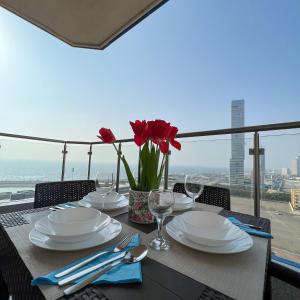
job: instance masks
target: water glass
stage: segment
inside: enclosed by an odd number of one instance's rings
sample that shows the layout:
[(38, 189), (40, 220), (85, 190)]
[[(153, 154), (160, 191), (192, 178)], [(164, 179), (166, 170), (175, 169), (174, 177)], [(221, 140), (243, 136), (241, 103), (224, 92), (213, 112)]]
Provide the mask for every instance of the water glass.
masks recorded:
[(156, 250), (167, 250), (171, 247), (169, 241), (165, 240), (162, 234), (162, 228), (165, 217), (169, 215), (173, 212), (174, 200), (174, 195), (172, 191), (168, 190), (162, 190), (156, 189), (158, 190), (152, 190), (149, 195), (148, 203), (149, 209), (151, 213), (156, 219), (158, 228), (157, 237), (150, 242), (150, 246)]

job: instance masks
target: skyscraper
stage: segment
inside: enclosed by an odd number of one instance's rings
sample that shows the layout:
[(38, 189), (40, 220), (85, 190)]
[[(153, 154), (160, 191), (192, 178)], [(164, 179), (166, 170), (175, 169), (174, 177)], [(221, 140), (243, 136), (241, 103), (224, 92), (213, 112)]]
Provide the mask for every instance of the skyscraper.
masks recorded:
[(298, 176), (300, 176), (300, 157), (299, 155), (296, 159), (292, 160), (291, 171), (291, 175)]
[[(244, 174), (245, 144), (245, 133), (240, 133), (238, 134), (231, 134), (231, 148), (230, 171), (230, 186), (239, 185), (244, 185)], [(244, 127), (245, 125), (245, 120), (244, 113), (245, 115), (244, 104), (244, 100), (233, 100), (231, 103), (231, 128)]]

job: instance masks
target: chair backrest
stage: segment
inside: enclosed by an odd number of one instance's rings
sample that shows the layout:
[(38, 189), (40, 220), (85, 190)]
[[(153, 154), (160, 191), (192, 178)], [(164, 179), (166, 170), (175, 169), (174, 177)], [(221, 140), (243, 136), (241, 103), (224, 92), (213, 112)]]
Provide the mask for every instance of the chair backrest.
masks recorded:
[[(196, 202), (198, 202), (221, 207), (227, 210), (230, 210), (231, 206), (230, 201), (230, 193), (229, 189), (211, 186), (204, 186), (203, 192), (202, 193), (196, 200)], [(187, 194), (185, 190), (184, 183), (176, 183), (173, 188), (173, 191), (176, 192)]]
[(97, 190), (95, 186), (95, 181), (91, 180), (80, 180), (78, 181), (70, 181), (52, 182), (42, 183), (36, 184), (35, 193), (34, 208), (56, 205), (61, 203), (80, 200), (90, 192)]

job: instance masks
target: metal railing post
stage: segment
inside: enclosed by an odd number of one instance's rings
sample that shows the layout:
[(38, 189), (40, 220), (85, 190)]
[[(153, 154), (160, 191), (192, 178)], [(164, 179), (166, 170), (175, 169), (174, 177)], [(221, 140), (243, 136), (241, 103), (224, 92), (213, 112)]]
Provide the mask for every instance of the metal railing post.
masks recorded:
[(119, 142), (118, 151), (117, 165), (116, 180), (116, 189), (115, 187), (116, 192), (119, 192), (119, 188), (120, 176), (120, 170), (121, 154), (121, 148), (122, 144), (120, 143)]
[(88, 164), (88, 174), (87, 178), (89, 181), (90, 177), (91, 163), (92, 149), (92, 144), (90, 144), (89, 152), (87, 153), (89, 157)]
[(259, 137), (259, 133), (255, 131), (254, 136), (254, 143), (253, 156), (254, 154), (253, 161), (253, 166), (254, 196), (254, 215), (259, 217), (260, 215), (260, 199), (261, 195), (260, 188), (260, 150)]
[(67, 145), (68, 144), (64, 143), (64, 147), (62, 151), (63, 156), (62, 165), (61, 181), (64, 181), (65, 170), (66, 154), (68, 153), (67, 149)]
[(168, 183), (169, 169), (169, 156), (171, 155), (171, 151), (170, 150), (166, 156), (165, 166), (164, 175), (164, 189), (166, 189), (167, 191), (168, 187)]

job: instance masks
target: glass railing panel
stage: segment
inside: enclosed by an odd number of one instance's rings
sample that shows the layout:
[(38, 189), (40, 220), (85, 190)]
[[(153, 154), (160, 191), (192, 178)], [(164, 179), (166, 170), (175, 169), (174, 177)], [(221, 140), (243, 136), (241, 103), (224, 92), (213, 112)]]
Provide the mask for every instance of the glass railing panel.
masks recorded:
[(111, 144), (101, 144), (97, 145), (93, 145), (92, 151), (91, 172), (90, 179), (101, 181), (111, 181), (111, 177), (112, 177), (116, 178), (117, 166), (117, 156), (116, 152)]
[(169, 186), (171, 187), (177, 182), (183, 182), (185, 174), (190, 174), (202, 176), (203, 180), (207, 185), (223, 187), (230, 189), (231, 197), (231, 208), (236, 211), (253, 214), (253, 206), (251, 178), (252, 168), (252, 162), (248, 155), (248, 148), (253, 145), (251, 136), (245, 135), (243, 146), (239, 151), (243, 153), (238, 153), (240, 161), (235, 160), (234, 163), (241, 163), (234, 166), (232, 159), (232, 143), (230, 134), (225, 136), (208, 137), (190, 138), (180, 139), (182, 146), (181, 152), (173, 149), (170, 157), (169, 180)]
[(35, 184), (40, 182), (60, 180), (61, 168), (61, 152), (62, 146), (58, 144), (24, 140), (19, 140), (4, 138), (0, 138), (0, 203), (13, 201), (16, 203), (30, 198), (32, 199), (34, 195)]
[[(88, 145), (67, 144), (67, 150), (68, 152), (66, 156), (65, 171), (64, 179), (65, 181), (70, 180), (86, 180), (88, 175), (88, 159), (89, 145)], [(62, 160), (63, 155), (61, 153), (61, 162)]]
[(300, 263), (300, 170), (300, 130), (284, 130), (286, 131), (263, 133), (260, 134), (260, 145), (265, 151), (265, 169), (261, 164), (261, 174), (263, 178), (261, 193), (261, 216), (271, 219), (272, 233), (274, 237), (272, 241), (272, 251), (276, 254)]

